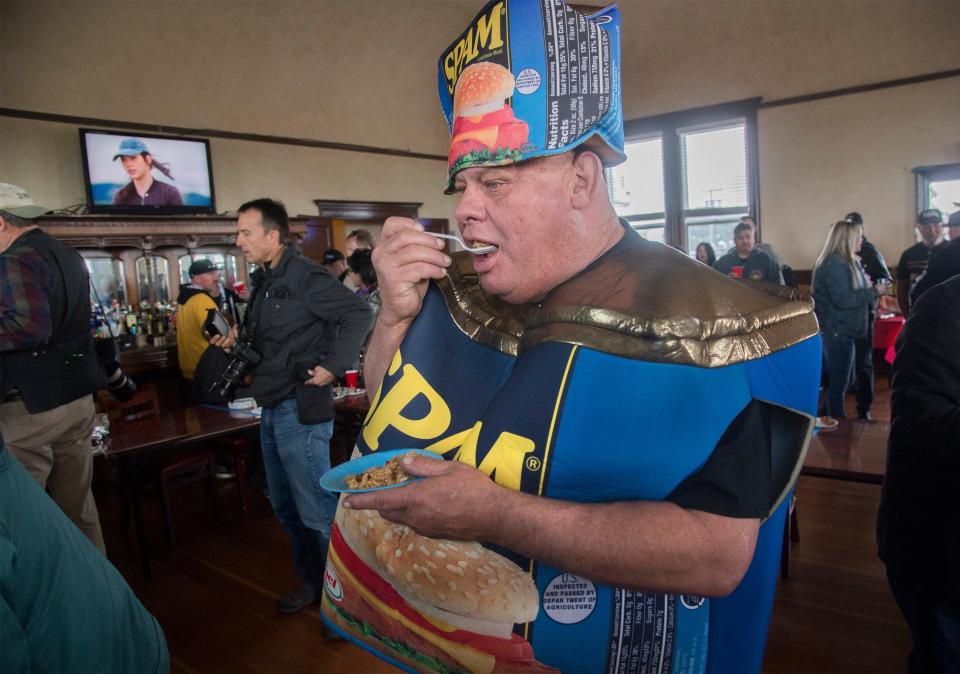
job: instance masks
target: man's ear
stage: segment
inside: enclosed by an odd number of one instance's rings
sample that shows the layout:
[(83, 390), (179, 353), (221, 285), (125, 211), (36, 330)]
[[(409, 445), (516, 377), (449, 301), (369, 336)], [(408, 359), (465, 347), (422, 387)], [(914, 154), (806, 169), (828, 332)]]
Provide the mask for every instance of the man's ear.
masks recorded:
[(574, 208), (582, 209), (588, 206), (595, 196), (597, 189), (606, 190), (603, 175), (603, 167), (598, 155), (591, 151), (580, 151), (575, 154), (572, 166), (572, 176), (573, 184), (571, 196), (571, 202)]

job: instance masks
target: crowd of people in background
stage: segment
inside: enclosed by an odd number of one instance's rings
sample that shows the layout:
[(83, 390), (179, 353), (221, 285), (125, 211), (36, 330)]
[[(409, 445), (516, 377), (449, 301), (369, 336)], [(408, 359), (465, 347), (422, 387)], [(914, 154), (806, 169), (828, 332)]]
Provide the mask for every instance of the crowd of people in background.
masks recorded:
[[(942, 211), (931, 208), (918, 213), (916, 228), (919, 241), (902, 253), (897, 268), (896, 286), (892, 288), (893, 278), (882, 255), (865, 236), (863, 216), (855, 210), (830, 226), (825, 242), (812, 271), (810, 293), (815, 303), (824, 346), (824, 398), (818, 423), (821, 428), (835, 428), (837, 418), (845, 418), (844, 397), (851, 388), (855, 394), (858, 420), (872, 420), (871, 409), (874, 397), (873, 332), (880, 298), (895, 294), (897, 305), (905, 318), (910, 315), (911, 307), (926, 291), (960, 273), (960, 211), (952, 213), (948, 218), (949, 239), (944, 238)], [(733, 247), (718, 258), (712, 244), (704, 241), (696, 245), (694, 258), (733, 278), (795, 286), (793, 271), (776, 256), (769, 244), (757, 242), (756, 220), (745, 215), (733, 228)]]

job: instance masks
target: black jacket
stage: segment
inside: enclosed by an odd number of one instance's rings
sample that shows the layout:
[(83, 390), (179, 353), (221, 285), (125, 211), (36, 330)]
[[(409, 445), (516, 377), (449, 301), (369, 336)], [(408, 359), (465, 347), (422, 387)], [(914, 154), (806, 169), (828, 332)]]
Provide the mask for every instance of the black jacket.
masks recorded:
[(864, 237), (862, 243), (860, 252), (858, 253), (864, 270), (874, 284), (879, 282), (884, 279), (890, 279), (891, 275), (882, 255), (871, 242)]
[[(303, 257), (297, 248), (287, 247), (274, 269), (262, 268), (253, 273), (252, 299), (245, 320), (244, 336), (249, 336), (252, 348), (262, 357), (261, 363), (252, 368), (252, 384), (238, 394), (253, 397), (260, 403), (268, 406), (295, 395), (300, 384), (310, 377), (306, 370), (320, 365), (338, 378), (354, 363), (370, 324), (370, 310), (364, 301), (346, 288), (320, 264)], [(330, 400), (329, 386), (319, 390), (324, 395), (323, 404)], [(309, 395), (319, 395), (318, 387), (307, 387)]]
[(105, 376), (97, 358), (90, 329), (91, 309), (88, 272), (83, 260), (75, 250), (39, 229), (33, 229), (18, 237), (6, 252), (25, 247), (37, 251), (51, 270), (53, 279), (47, 300), (51, 310), (52, 332), (48, 342), (31, 348), (3, 352), (0, 356), (0, 397), (15, 388), (19, 390), (27, 410), (32, 414), (50, 410), (90, 394), (106, 384)]
[(960, 277), (956, 277), (931, 289), (917, 302), (897, 342), (897, 355), (893, 366), (892, 417), (886, 469), (877, 528), (880, 556), (894, 575), (909, 576), (960, 603), (960, 502), (956, 497), (956, 487), (960, 477), (960, 355), (957, 338), (960, 333)]

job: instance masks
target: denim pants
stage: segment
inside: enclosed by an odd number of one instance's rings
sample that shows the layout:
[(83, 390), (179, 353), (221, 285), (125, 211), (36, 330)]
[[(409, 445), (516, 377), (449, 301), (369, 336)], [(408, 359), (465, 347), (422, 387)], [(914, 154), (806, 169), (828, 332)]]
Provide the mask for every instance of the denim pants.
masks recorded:
[(828, 377), (825, 400), (825, 414), (832, 417), (845, 418), (844, 397), (850, 382), (853, 368), (855, 349), (855, 338), (832, 333), (824, 332), (822, 335), (824, 356), (826, 361), (827, 379)]
[(261, 421), (261, 445), (271, 504), (276, 515), (291, 541), (295, 568), (302, 581), (317, 589), (321, 588), (331, 528), (338, 500), (336, 495), (323, 489), (319, 483), (320, 477), (330, 468), (329, 443), (333, 430), (333, 421), (307, 425), (299, 423), (296, 400), (290, 399), (280, 402), (276, 407), (263, 409)]

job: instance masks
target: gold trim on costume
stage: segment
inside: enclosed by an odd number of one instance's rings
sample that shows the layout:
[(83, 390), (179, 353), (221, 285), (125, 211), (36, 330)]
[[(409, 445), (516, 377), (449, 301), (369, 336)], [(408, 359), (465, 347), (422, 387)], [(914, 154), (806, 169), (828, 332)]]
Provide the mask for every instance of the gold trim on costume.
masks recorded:
[(452, 255), (453, 261), (446, 275), (438, 284), (454, 322), (467, 336), (481, 344), (507, 354), (517, 356), (525, 317), (532, 307), (528, 305), (512, 305), (487, 294), (480, 287), (478, 274), (474, 270), (470, 253), (459, 252)]
[(454, 321), (466, 335), (485, 345), (513, 356), (546, 342), (564, 342), (639, 360), (706, 367), (720, 367), (761, 358), (800, 342), (819, 333), (811, 300), (791, 290), (759, 288), (730, 279), (666, 246), (644, 242), (630, 253), (631, 274), (599, 279), (612, 287), (601, 287), (598, 302), (610, 297), (609, 304), (621, 303), (628, 310), (564, 305), (561, 297), (556, 307), (547, 299), (548, 308), (509, 304), (484, 293), (468, 253), (456, 253), (447, 277), (438, 283)]

